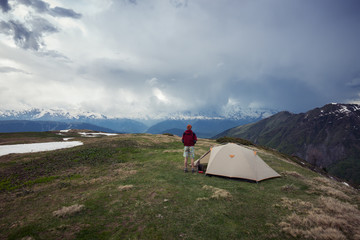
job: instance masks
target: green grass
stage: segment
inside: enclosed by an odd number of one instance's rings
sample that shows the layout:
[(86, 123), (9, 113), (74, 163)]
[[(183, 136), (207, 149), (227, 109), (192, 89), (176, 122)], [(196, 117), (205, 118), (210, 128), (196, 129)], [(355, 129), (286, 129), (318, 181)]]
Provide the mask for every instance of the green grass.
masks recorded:
[(46, 177), (41, 177), (37, 179), (33, 180), (26, 181), (24, 184), (26, 186), (31, 186), (35, 184), (46, 183), (52, 182), (53, 181), (59, 177), (56, 176), (50, 176)]
[[(208, 176), (183, 172), (182, 145), (180, 139), (172, 136), (146, 135), (137, 135), (102, 138), (78, 147), (43, 153), (24, 154), (12, 159), (12, 164), (6, 165), (1, 169), (1, 174), (6, 177), (0, 181), (0, 192), (1, 202), (0, 239), (20, 239), (24, 237), (32, 237), (36, 239), (293, 239), (278, 226), (292, 211), (278, 206), (283, 197), (314, 202), (321, 194), (309, 191), (311, 187), (304, 180), (285, 174), (280, 178), (267, 180), (257, 184), (244, 181)], [(279, 173), (295, 171), (309, 179), (319, 176), (309, 170), (287, 161), (277, 155), (262, 149), (259, 155)], [(54, 216), (52, 212), (75, 204), (85, 205), (81, 211), (61, 217)], [(213, 191), (202, 188), (208, 186), (228, 191), (232, 198), (211, 198)], [(215, 141), (200, 139), (196, 148), (198, 152), (207, 150)], [(281, 190), (284, 185), (292, 185), (295, 189), (289, 192)], [(121, 186), (132, 186), (125, 190), (121, 190)], [(7, 159), (3, 156), (0, 161)]]
[(1, 179), (0, 182), (0, 191), (10, 191), (16, 189), (17, 187), (13, 185), (11, 179), (9, 178), (3, 178), (5, 179)]

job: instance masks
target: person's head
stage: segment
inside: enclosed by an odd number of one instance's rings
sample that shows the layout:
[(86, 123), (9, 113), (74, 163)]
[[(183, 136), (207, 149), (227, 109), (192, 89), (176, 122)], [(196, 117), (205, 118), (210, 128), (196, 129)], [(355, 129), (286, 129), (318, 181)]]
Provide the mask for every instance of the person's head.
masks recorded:
[(187, 126), (187, 130), (191, 130), (192, 127), (189, 123)]

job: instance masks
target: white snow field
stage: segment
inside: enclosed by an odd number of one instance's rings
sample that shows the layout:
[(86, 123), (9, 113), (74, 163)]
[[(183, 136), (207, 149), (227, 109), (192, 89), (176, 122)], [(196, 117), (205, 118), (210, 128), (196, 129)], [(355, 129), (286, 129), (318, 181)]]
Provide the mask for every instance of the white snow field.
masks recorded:
[[(79, 135), (81, 135), (81, 137), (92, 137), (109, 136), (115, 136), (119, 134), (115, 133), (111, 133), (97, 132), (96, 132), (78, 132)], [(56, 134), (59, 135), (64, 135), (64, 133), (67, 133), (71, 131), (71, 129), (67, 129), (65, 130), (60, 130), (60, 132)], [(65, 138), (64, 139), (65, 141)]]
[(48, 151), (60, 149), (65, 148), (69, 148), (82, 145), (84, 144), (80, 141), (68, 141), (64, 142), (57, 142), (37, 143), (25, 144), (5, 145), (0, 145), (0, 156), (1, 156), (13, 153), (24, 153), (35, 152)]
[(105, 133), (101, 132), (97, 133), (90, 132), (90, 133), (83, 132), (79, 132), (79, 134), (83, 137), (94, 137), (103, 136), (101, 135), (106, 136), (115, 136), (119, 134), (113, 133)]

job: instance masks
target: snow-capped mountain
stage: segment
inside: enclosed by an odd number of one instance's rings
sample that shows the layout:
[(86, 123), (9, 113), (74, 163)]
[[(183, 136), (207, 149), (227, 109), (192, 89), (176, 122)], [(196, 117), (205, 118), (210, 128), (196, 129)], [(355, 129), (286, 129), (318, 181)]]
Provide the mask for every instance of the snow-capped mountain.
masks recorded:
[(189, 111), (177, 112), (172, 113), (168, 114), (164, 117), (161, 118), (164, 120), (241, 120), (262, 119), (270, 116), (277, 113), (278, 111), (262, 108), (244, 108), (237, 106), (232, 106), (231, 108), (227, 107), (228, 108), (223, 108), (217, 111), (211, 110), (204, 110), (196, 112)]
[(312, 111), (307, 112), (305, 116), (305, 118), (320, 118), (328, 116), (332, 116), (340, 120), (343, 118), (348, 117), (355, 115), (360, 117), (360, 105), (354, 104), (345, 104), (331, 103), (321, 108), (317, 108)]
[(200, 137), (212, 137), (220, 132), (232, 127), (260, 120), (277, 112), (266, 109), (253, 109), (249, 108), (245, 109), (237, 106), (232, 106), (218, 111), (212, 110), (196, 112), (188, 111), (160, 114), (156, 117), (151, 119), (149, 116), (139, 119), (115, 118), (106, 116), (98, 113), (75, 110), (70, 111), (62, 109), (41, 109), (35, 108), (21, 111), (7, 110), (0, 110), (0, 120), (24, 120), (74, 122), (81, 122), (88, 123), (107, 128), (112, 129), (117, 132), (140, 133), (144, 132), (155, 133), (170, 132), (167, 130), (172, 129), (177, 132), (189, 123), (197, 126)]
[(272, 115), (277, 112), (264, 109), (245, 109), (238, 107), (231, 108), (227, 108), (225, 112), (224, 109), (217, 111), (203, 111), (195, 113), (189, 111), (185, 112), (179, 112), (169, 115), (166, 119), (151, 126), (146, 132), (156, 134), (163, 133), (170, 133), (178, 135), (183, 132), (187, 124), (191, 124), (194, 130), (199, 137), (210, 138), (230, 128), (258, 121), (268, 116)]
[[(160, 114), (154, 119), (163, 120), (171, 119), (172, 120), (207, 120), (214, 119), (218, 120), (223, 119), (239, 120), (248, 119), (260, 119), (268, 117), (278, 112), (270, 109), (242, 108), (238, 106), (233, 106), (230, 108), (223, 108), (218, 111), (208, 110), (196, 112), (186, 111)], [(65, 120), (102, 119), (117, 119), (119, 118), (110, 117), (97, 113), (78, 110), (67, 110), (59, 108), (57, 109), (46, 109), (32, 108), (32, 109), (16, 111), (14, 110), (0, 110), (0, 120)], [(137, 118), (140, 120), (150, 120), (148, 116), (143, 118)]]
[(69, 111), (62, 109), (42, 109), (34, 108), (32, 109), (19, 111), (9, 110), (0, 110), (0, 120), (15, 120), (13, 119), (20, 120), (71, 120), (92, 119), (106, 119), (107, 117), (101, 114), (90, 112), (79, 111), (73, 110), (74, 111)]
[(243, 119), (261, 119), (266, 118), (272, 115), (277, 113), (278, 111), (270, 109), (262, 108), (242, 108), (237, 106), (233, 106), (232, 108), (223, 109), (222, 114), (225, 118), (230, 119), (234, 119), (238, 120)]

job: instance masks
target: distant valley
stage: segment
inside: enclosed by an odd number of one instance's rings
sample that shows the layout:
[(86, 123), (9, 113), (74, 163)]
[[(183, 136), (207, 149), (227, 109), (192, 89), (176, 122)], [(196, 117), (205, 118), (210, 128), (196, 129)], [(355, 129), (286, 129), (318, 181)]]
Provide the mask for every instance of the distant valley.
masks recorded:
[(157, 134), (166, 133), (171, 133), (176, 135), (181, 136), (184, 131), (187, 124), (191, 124), (193, 126), (193, 130), (199, 137), (204, 138), (210, 138), (219, 133), (233, 127), (241, 125), (260, 120), (261, 119), (244, 119), (240, 120), (224, 119), (210, 119), (198, 120), (195, 119), (191, 120), (165, 120), (150, 127), (147, 131), (147, 133)]

